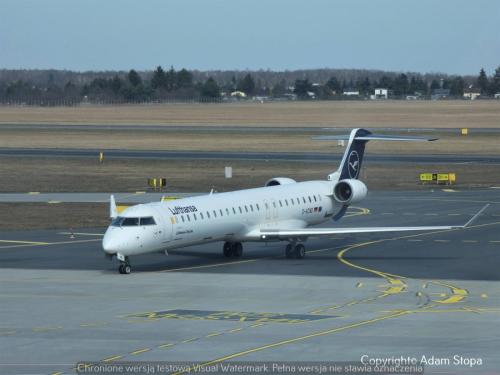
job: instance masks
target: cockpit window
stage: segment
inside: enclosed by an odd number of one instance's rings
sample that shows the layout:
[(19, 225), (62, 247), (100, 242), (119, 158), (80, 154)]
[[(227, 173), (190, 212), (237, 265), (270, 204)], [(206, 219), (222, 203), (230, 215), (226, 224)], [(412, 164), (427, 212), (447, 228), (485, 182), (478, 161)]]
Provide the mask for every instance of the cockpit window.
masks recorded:
[(135, 226), (139, 225), (139, 218), (130, 217), (125, 217), (121, 223), (121, 226)]
[(148, 225), (154, 225), (156, 224), (154, 218), (152, 217), (143, 217), (141, 218), (140, 219), (140, 224), (141, 226)]

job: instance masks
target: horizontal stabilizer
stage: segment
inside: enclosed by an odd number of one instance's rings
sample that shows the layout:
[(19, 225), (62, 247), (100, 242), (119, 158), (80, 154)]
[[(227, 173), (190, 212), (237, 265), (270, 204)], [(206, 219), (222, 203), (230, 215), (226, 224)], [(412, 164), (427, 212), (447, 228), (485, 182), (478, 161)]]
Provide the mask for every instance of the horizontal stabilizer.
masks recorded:
[[(391, 141), (434, 141), (438, 138), (432, 138), (416, 136), (408, 136), (386, 135), (377, 135), (369, 134), (371, 135), (359, 136), (355, 136), (353, 140), (366, 141), (376, 140)], [(349, 140), (351, 135), (326, 135), (324, 136), (316, 136), (311, 138), (314, 140), (326, 141), (337, 140)]]

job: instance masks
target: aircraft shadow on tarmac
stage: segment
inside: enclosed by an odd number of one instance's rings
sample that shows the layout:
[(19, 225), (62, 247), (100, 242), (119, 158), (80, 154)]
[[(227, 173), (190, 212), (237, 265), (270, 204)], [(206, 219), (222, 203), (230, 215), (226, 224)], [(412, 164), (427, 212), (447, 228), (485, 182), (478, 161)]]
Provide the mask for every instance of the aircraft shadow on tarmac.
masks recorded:
[[(372, 273), (351, 267), (339, 261), (337, 252), (362, 242), (351, 237), (340, 240), (311, 240), (307, 242), (308, 253), (304, 259), (285, 259), (283, 252), (285, 243), (256, 244), (252, 243), (245, 244), (245, 251), (242, 258), (224, 258), (221, 253), (221, 243), (196, 246), (169, 252), (168, 258), (162, 254), (149, 254), (131, 258), (133, 274), (189, 272), (220, 274), (324, 276), (353, 277), (378, 277)], [(499, 247), (477, 245), (466, 247), (449, 244), (439, 244), (431, 246), (421, 243), (410, 243), (398, 241), (389, 241), (383, 244), (369, 244), (352, 248), (343, 255), (343, 259), (360, 266), (380, 271), (418, 279), (500, 280), (500, 274), (497, 270), (500, 259)], [(105, 258), (102, 252), (100, 242), (92, 242), (50, 246), (40, 246), (0, 250), (0, 268), (19, 269), (72, 270), (100, 271), (111, 276), (128, 277), (117, 273), (117, 260), (110, 261)], [(371, 236), (372, 241), (381, 237)]]

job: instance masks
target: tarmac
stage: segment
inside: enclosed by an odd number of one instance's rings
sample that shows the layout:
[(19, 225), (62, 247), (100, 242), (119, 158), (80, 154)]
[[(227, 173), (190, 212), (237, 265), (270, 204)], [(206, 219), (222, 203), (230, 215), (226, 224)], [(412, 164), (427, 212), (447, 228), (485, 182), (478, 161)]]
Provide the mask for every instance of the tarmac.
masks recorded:
[[(323, 163), (341, 162), (342, 154), (306, 152), (238, 152), (216, 151), (176, 151), (154, 150), (133, 150), (111, 149), (105, 151), (105, 159), (143, 159), (166, 160), (228, 160), (251, 161), (269, 161)], [(399, 164), (403, 163), (434, 164), (465, 164), (496, 165), (500, 164), (500, 155), (469, 155), (461, 153), (455, 154), (407, 154), (403, 155), (385, 154), (371, 154), (367, 163)], [(102, 150), (94, 149), (35, 148), (0, 148), (0, 156), (11, 157), (80, 158), (96, 158)]]
[[(342, 221), (328, 225), (354, 226), (462, 225), (487, 202), (492, 204), (468, 229), (417, 233), (392, 233), (335, 236), (330, 238), (311, 238), (306, 242), (307, 256), (301, 260), (284, 258), (284, 243), (244, 243), (244, 257), (228, 259), (221, 255), (222, 244), (217, 243), (172, 251), (168, 257), (162, 254), (131, 257), (133, 270), (131, 275), (118, 275), (116, 262), (104, 259), (100, 243), (105, 227), (71, 233), (66, 230), (0, 232), (0, 374), (71, 374), (80, 362), (116, 365), (131, 361), (146, 365), (169, 361), (185, 361), (189, 366), (159, 373), (194, 373), (194, 361), (216, 367), (237, 361), (336, 362), (408, 357), (424, 365), (426, 374), (491, 374), (500, 371), (500, 271), (500, 189), (466, 190), (445, 189), (415, 192), (373, 192), (357, 207), (352, 207)], [(90, 366), (81, 373), (95, 373)]]

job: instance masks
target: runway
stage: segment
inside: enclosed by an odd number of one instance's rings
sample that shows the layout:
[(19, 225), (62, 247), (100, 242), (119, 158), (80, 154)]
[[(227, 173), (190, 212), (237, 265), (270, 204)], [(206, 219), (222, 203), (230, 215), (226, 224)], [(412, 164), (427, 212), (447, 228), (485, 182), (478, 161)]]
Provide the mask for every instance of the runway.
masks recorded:
[[(340, 162), (342, 155), (329, 153), (276, 152), (260, 153), (262, 152), (190, 151), (134, 150), (111, 149), (105, 151), (105, 158), (110, 159), (118, 159), (122, 158), (131, 159), (178, 160), (205, 160), (274, 161), (324, 163)], [(470, 164), (493, 165), (500, 164), (500, 155), (435, 154), (402, 155), (386, 154), (371, 154), (366, 163), (399, 164), (403, 163), (434, 164)], [(15, 157), (42, 157), (46, 158), (57, 157), (84, 158), (96, 158), (102, 150), (94, 149), (67, 149), (59, 148), (55, 149), (45, 148), (0, 148), (0, 156)]]
[[(0, 233), (0, 324), (0, 374), (71, 373), (78, 362), (87, 361), (112, 364), (124, 361), (199, 361), (215, 365), (237, 361), (359, 361), (363, 354), (375, 359), (397, 356), (452, 358), (451, 364), (425, 366), (425, 373), (492, 373), (500, 368), (498, 353), (500, 342), (500, 271), (500, 189), (462, 191), (392, 192), (371, 193), (360, 207), (352, 208), (339, 226), (462, 225), (487, 202), (493, 204), (469, 229), (436, 232), (354, 235), (308, 240), (306, 259), (286, 259), (283, 254), (284, 243), (244, 244), (244, 257), (228, 259), (221, 257), (221, 243), (172, 251), (168, 257), (158, 254), (132, 257), (133, 274), (120, 276), (116, 270), (117, 264), (104, 258), (99, 244), (104, 228), (76, 232), (74, 239), (65, 231), (29, 231)], [(481, 360), (480, 367), (453, 363), (453, 355)]]

